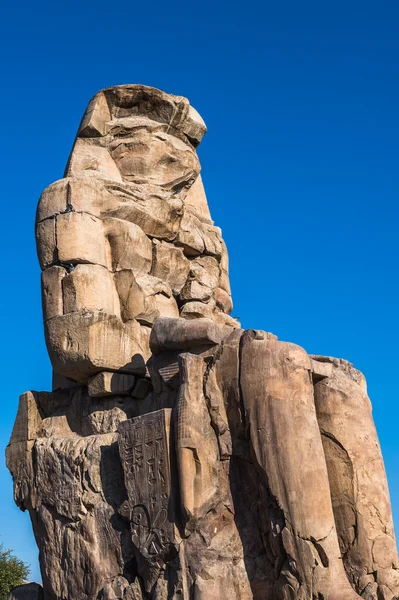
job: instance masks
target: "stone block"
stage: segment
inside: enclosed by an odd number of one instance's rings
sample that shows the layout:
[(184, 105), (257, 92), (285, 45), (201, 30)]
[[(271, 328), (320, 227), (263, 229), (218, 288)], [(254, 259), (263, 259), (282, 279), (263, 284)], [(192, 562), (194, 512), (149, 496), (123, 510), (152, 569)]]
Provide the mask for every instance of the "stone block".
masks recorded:
[(94, 137), (103, 136), (107, 131), (106, 123), (111, 120), (111, 116), (107, 101), (103, 91), (99, 91), (90, 102), (86, 110), (79, 127), (77, 135), (79, 137)]
[(63, 314), (64, 310), (62, 287), (62, 281), (67, 272), (63, 267), (53, 266), (44, 270), (41, 276), (42, 298), (43, 316), (45, 321), (46, 320)]
[(69, 183), (68, 179), (64, 178), (53, 183), (44, 190), (39, 200), (36, 216), (36, 223), (40, 222), (47, 218), (52, 217), (62, 212), (67, 210), (68, 204), (68, 191)]
[(210, 212), (201, 176), (199, 175), (189, 190), (184, 200), (184, 204), (189, 212), (193, 212), (196, 217), (201, 220), (212, 225), (213, 223)]
[(316, 360), (311, 358), (312, 377), (315, 384), (323, 379), (331, 376), (333, 372), (333, 365), (329, 363), (325, 362), (320, 362)]
[(210, 300), (219, 282), (219, 265), (216, 259), (210, 256), (201, 256), (190, 261), (190, 271), (188, 279), (180, 294), (180, 298), (184, 301), (199, 301), (206, 302)]
[(190, 261), (184, 255), (182, 248), (177, 247), (172, 244), (165, 242), (160, 242), (154, 241), (153, 256), (153, 262), (151, 274), (161, 280), (167, 282), (170, 286), (174, 294), (178, 294), (186, 282), (190, 269)]
[(110, 155), (107, 149), (95, 140), (91, 139), (78, 138), (76, 139), (72, 154), (68, 163), (66, 174), (69, 177), (83, 177), (87, 179), (103, 178), (120, 183), (123, 181), (120, 173), (114, 161)]
[(233, 306), (231, 296), (222, 288), (218, 287), (214, 293), (214, 299), (218, 308), (225, 313), (229, 315), (231, 313)]
[(104, 371), (90, 378), (88, 382), (88, 392), (91, 397), (103, 397), (111, 395), (129, 395), (133, 388), (135, 381), (134, 375), (115, 373)]
[(171, 409), (164, 409), (130, 419), (120, 424), (118, 440), (130, 510), (131, 533), (134, 545), (146, 559), (153, 560), (165, 558), (173, 547), (175, 536), (172, 495), (172, 482), (170, 470), (170, 445)]
[(173, 296), (172, 291), (167, 283), (159, 279), (149, 275), (137, 278), (137, 282), (145, 295), (144, 309), (142, 313), (137, 314), (136, 319), (141, 323), (147, 325), (152, 325), (158, 316), (178, 317), (179, 313), (178, 307), (176, 301)]
[(83, 383), (87, 382), (88, 377), (106, 369), (114, 371), (144, 375), (146, 370), (145, 364), (149, 357), (148, 335), (138, 322), (133, 320), (124, 323), (114, 315), (108, 315), (101, 311), (74, 312), (48, 320), (45, 325), (46, 342), (52, 364), (55, 371), (64, 376)]
[(179, 357), (179, 367), (181, 383), (176, 407), (175, 428), (175, 444), (178, 461), (180, 500), (186, 527), (188, 521), (193, 518), (197, 519), (204, 515), (204, 506), (209, 507), (211, 499), (217, 491), (218, 487), (217, 471), (219, 460), (219, 452), (216, 437), (211, 425), (207, 404), (203, 393), (206, 364), (201, 356), (189, 353), (181, 353)]
[(163, 351), (174, 350), (182, 350), (192, 348), (199, 346), (212, 346), (220, 343), (228, 333), (225, 328), (217, 325), (210, 319), (205, 319), (189, 320), (178, 318), (159, 317), (155, 322), (151, 332), (150, 341), (150, 346), (152, 351), (157, 354)]
[(57, 262), (58, 258), (58, 254), (56, 246), (56, 225), (55, 218), (50, 218), (36, 224), (36, 244), (38, 257), (41, 269), (45, 269)]
[(126, 269), (130, 269), (137, 275), (149, 273), (152, 262), (152, 243), (139, 226), (120, 219), (112, 218), (105, 218), (104, 223), (105, 233), (110, 247), (112, 260), (112, 270), (115, 271)]
[(97, 310), (113, 315), (120, 316), (120, 306), (119, 299), (112, 274), (104, 266), (89, 264), (78, 264), (74, 269), (64, 276), (62, 281), (63, 301), (63, 310), (64, 314), (78, 311)]
[(133, 271), (130, 269), (117, 271), (114, 276), (115, 283), (120, 302), (121, 316), (124, 322), (133, 319), (134, 319), (139, 315), (145, 313), (146, 303), (146, 296), (142, 288), (138, 283)]
[(184, 253), (188, 256), (197, 256), (204, 253), (220, 258), (222, 253), (222, 245), (220, 229), (209, 224), (203, 222), (196, 216), (188, 211), (186, 211), (181, 222), (180, 229), (175, 240), (176, 244), (183, 247)]
[(204, 318), (213, 319), (213, 311), (215, 304), (211, 301), (207, 303), (202, 302), (198, 301), (194, 301), (190, 302), (187, 302), (181, 307), (180, 312), (180, 316), (185, 319), (193, 319)]
[(39, 405), (37, 392), (28, 391), (20, 396), (18, 410), (11, 436), (10, 443), (23, 442), (30, 440), (35, 440), (40, 429), (43, 417)]
[(88, 263), (101, 265), (105, 267), (110, 267), (110, 257), (105, 242), (105, 235), (102, 221), (90, 214), (71, 211), (67, 213), (56, 216), (56, 239), (58, 255), (58, 260), (62, 263), (69, 264)]

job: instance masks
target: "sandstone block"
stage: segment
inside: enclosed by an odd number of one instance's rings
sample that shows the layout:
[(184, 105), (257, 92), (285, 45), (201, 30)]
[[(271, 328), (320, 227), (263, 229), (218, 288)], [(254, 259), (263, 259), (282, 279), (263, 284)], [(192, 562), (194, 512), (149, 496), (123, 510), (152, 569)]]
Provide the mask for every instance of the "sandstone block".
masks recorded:
[(218, 486), (217, 479), (218, 451), (217, 442), (210, 423), (209, 415), (203, 391), (203, 382), (206, 364), (201, 356), (189, 353), (181, 353), (179, 357), (179, 366), (181, 382), (176, 410), (176, 428), (175, 441), (178, 464), (180, 495), (180, 501), (186, 523), (191, 519), (200, 517), (205, 506), (209, 506), (210, 500), (217, 490)]
[(159, 279), (168, 283), (171, 287), (174, 294), (178, 294), (186, 282), (190, 269), (190, 262), (184, 255), (182, 248), (178, 248), (172, 244), (165, 242), (160, 243), (155, 243), (153, 249), (154, 253), (154, 257), (151, 274)]
[(44, 270), (58, 261), (58, 255), (56, 245), (56, 225), (55, 218), (51, 218), (36, 224), (36, 242), (37, 250), (40, 266)]
[(218, 344), (222, 341), (227, 334), (226, 329), (216, 325), (213, 321), (206, 319), (188, 320), (177, 318), (160, 317), (155, 321), (151, 332), (150, 341), (151, 350), (156, 354), (162, 351), (173, 350), (182, 350), (198, 346), (210, 346)]
[(202, 222), (193, 214), (186, 211), (181, 222), (180, 229), (175, 240), (176, 244), (183, 247), (184, 253), (188, 256), (197, 256), (205, 253), (220, 258), (222, 251), (222, 246), (220, 233), (220, 229)]
[(102, 136), (107, 132), (106, 123), (111, 120), (111, 116), (107, 101), (103, 91), (99, 91), (90, 102), (86, 110), (79, 127), (77, 135), (80, 137), (93, 137)]
[(151, 186), (144, 190), (140, 187), (126, 182), (116, 185), (111, 182), (104, 182), (104, 188), (101, 192), (102, 203), (99, 207), (100, 212), (105, 216), (123, 219), (136, 224), (149, 236), (164, 240), (173, 240), (176, 236), (184, 211), (183, 201), (173, 196), (168, 195), (157, 187)]
[(115, 271), (126, 269), (130, 269), (137, 275), (150, 272), (152, 261), (152, 243), (139, 226), (120, 219), (112, 218), (105, 218), (104, 223), (105, 233), (110, 246), (112, 259), (112, 270)]
[(159, 279), (149, 275), (137, 278), (137, 282), (145, 295), (144, 309), (142, 313), (137, 314), (136, 319), (141, 323), (147, 325), (152, 325), (158, 316), (173, 317), (178, 317), (179, 313), (178, 307), (171, 290), (168, 284)]
[[(110, 524), (115, 513), (113, 507), (121, 504), (124, 498), (120, 491), (124, 484), (117, 447), (116, 433), (102, 435), (76, 436), (55, 436), (37, 440), (35, 447), (35, 478), (41, 483), (38, 487), (38, 504), (35, 514), (36, 533), (40, 533), (43, 544), (41, 556), (46, 569), (43, 579), (46, 594), (53, 598), (88, 600), (96, 597), (111, 574), (123, 572), (123, 560), (120, 545), (121, 534), (128, 541), (129, 529), (123, 522), (119, 523), (119, 533)], [(129, 557), (133, 559), (133, 551), (128, 542), (125, 547)]]
[(222, 311), (228, 315), (231, 313), (233, 306), (231, 297), (226, 291), (219, 287), (215, 291), (214, 295), (214, 299), (218, 308)]
[(124, 180), (136, 184), (150, 184), (159, 186), (163, 189), (176, 193), (189, 187), (199, 174), (200, 168), (197, 155), (191, 145), (184, 142), (169, 132), (168, 128), (145, 117), (130, 116), (110, 123), (110, 137), (109, 150)]
[(102, 311), (108, 314), (120, 316), (120, 306), (119, 299), (113, 279), (113, 274), (108, 271), (105, 267), (99, 265), (85, 264), (78, 264), (70, 273), (66, 274), (62, 281), (63, 303), (63, 310), (64, 314), (85, 310)]
[[(291, 556), (295, 562), (294, 570), (289, 564), (290, 579), (296, 580), (297, 597), (308, 597), (312, 588), (314, 594), (328, 595), (331, 585), (344, 591), (341, 598), (357, 598), (356, 594), (349, 584), (341, 560), (329, 489), (328, 475), (323, 453), (314, 403), (312, 385), (309, 377), (310, 359), (303, 349), (295, 345), (270, 339), (259, 339), (255, 332), (246, 332), (242, 339), (241, 386), (248, 428), (250, 427), (251, 444), (259, 466), (265, 472), (270, 492), (276, 511), (281, 510), (280, 518), (284, 518), (285, 526), (281, 531), (280, 550)], [(317, 540), (323, 557), (322, 565), (314, 565), (313, 550), (304, 540)], [(289, 583), (283, 570), (279, 576), (281, 589), (289, 589)], [(262, 372), (261, 381), (252, 374)], [(319, 579), (313, 579), (314, 569), (318, 572)], [(311, 514), (314, 518), (310, 520), (305, 516)], [(317, 587), (313, 588), (315, 580)]]
[(68, 179), (61, 179), (48, 186), (43, 192), (39, 200), (36, 216), (36, 224), (50, 217), (54, 217), (55, 215), (67, 210), (68, 202), (68, 191), (69, 183)]
[[(140, 227), (148, 236), (173, 241), (179, 228), (184, 211), (183, 201), (175, 196), (171, 197), (155, 186), (138, 186), (122, 180), (118, 170), (107, 149), (91, 144), (88, 140), (82, 139), (77, 141), (68, 171), (69, 177), (54, 183), (47, 188), (40, 199), (37, 214), (37, 222), (64, 212), (86, 213), (99, 218), (116, 218), (128, 221)], [(106, 161), (111, 161), (113, 169), (108, 165)], [(78, 152), (78, 158), (74, 155)]]
[(113, 315), (108, 315), (101, 311), (85, 311), (72, 313), (46, 321), (45, 329), (47, 346), (53, 367), (58, 373), (74, 380), (85, 383), (88, 377), (106, 369), (110, 370), (145, 375), (145, 363), (149, 356), (148, 337), (144, 329), (135, 321), (129, 321), (125, 323)]
[(75, 142), (73, 150), (69, 160), (65, 175), (69, 177), (102, 178), (115, 181), (122, 184), (122, 177), (114, 161), (110, 155), (107, 148), (97, 141), (92, 139), (78, 138)]
[(11, 437), (10, 439), (10, 443), (22, 442), (36, 439), (38, 432), (40, 429), (43, 416), (38, 400), (38, 393), (29, 391), (21, 395), (19, 401), (18, 410)]
[(194, 146), (198, 145), (206, 131), (206, 127), (202, 119), (196, 110), (192, 108), (186, 98), (165, 93), (149, 86), (137, 85), (124, 85), (107, 88), (104, 92), (113, 118), (119, 118), (131, 115), (144, 115), (152, 120), (168, 125), (175, 135), (180, 135), (182, 139), (189, 142)]
[(132, 518), (131, 532), (133, 542), (144, 558), (155, 560), (164, 558), (170, 551), (175, 539), (174, 518), (172, 504), (170, 500), (172, 493), (172, 483), (170, 469), (170, 443), (171, 409), (163, 409), (125, 421), (119, 427), (119, 445), (121, 460), (125, 476), (125, 481)]
[(331, 377), (333, 372), (333, 365), (325, 362), (320, 362), (311, 358), (312, 375), (314, 383), (316, 383), (327, 377)]
[(180, 310), (180, 316), (185, 319), (190, 319), (205, 318), (212, 319), (213, 315), (214, 303), (211, 301), (207, 303), (202, 302), (198, 301), (194, 301), (190, 302), (186, 302)]
[[(388, 581), (393, 589), (399, 584), (396, 568), (397, 554), (390, 505), (389, 492), (380, 447), (371, 412), (371, 404), (367, 394), (363, 375), (346, 361), (325, 357), (317, 357), (325, 362), (312, 361), (330, 368), (329, 376), (318, 380), (314, 388), (318, 422), (320, 427), (329, 476), (330, 489), (342, 556), (349, 578), (359, 594), (363, 591), (358, 584), (364, 572), (378, 574), (379, 569), (385, 570), (385, 580), (373, 579), (378, 584), (384, 585)], [(374, 510), (378, 505), (378, 513)]]
[(35, 507), (36, 501), (36, 487), (34, 477), (34, 472), (32, 462), (32, 452), (35, 440), (26, 440), (28, 441), (10, 442), (6, 449), (6, 465), (13, 477), (14, 491), (14, 502), (23, 510)]
[(200, 220), (213, 225), (213, 224), (202, 180), (201, 175), (199, 175), (189, 190), (184, 200), (184, 203), (189, 212), (192, 212)]
[(223, 239), (221, 243), (222, 247), (220, 265), (221, 270), (220, 275), (219, 287), (226, 291), (231, 297), (231, 292), (229, 276), (229, 264), (228, 253), (226, 245)]
[(62, 281), (67, 272), (63, 267), (53, 266), (42, 271), (41, 281), (42, 287), (42, 303), (44, 320), (57, 316), (64, 314), (64, 306), (62, 288)]
[(128, 269), (117, 271), (114, 276), (115, 283), (120, 302), (121, 314), (123, 321), (134, 319), (141, 314), (145, 314), (146, 304), (146, 295), (142, 288), (137, 281), (133, 271)]
[(102, 397), (112, 395), (129, 395), (133, 388), (135, 381), (135, 377), (131, 375), (119, 373), (115, 373), (104, 371), (90, 378), (88, 382), (88, 392), (91, 397)]
[(188, 279), (180, 294), (181, 300), (199, 301), (206, 302), (210, 300), (219, 282), (219, 265), (215, 258), (208, 256), (201, 256), (190, 261), (190, 271)]
[(79, 213), (72, 211), (65, 214), (61, 214), (56, 217), (56, 239), (58, 256), (58, 260), (62, 263), (69, 264), (86, 263), (97, 264), (106, 267), (110, 266), (110, 258), (104, 240), (104, 233), (103, 224), (101, 220), (87, 213)]

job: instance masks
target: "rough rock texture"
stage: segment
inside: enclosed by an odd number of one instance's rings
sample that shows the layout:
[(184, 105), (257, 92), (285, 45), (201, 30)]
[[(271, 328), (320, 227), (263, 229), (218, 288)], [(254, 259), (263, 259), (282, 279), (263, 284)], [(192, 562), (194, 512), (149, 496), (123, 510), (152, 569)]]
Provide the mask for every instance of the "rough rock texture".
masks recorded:
[(14, 588), (9, 597), (9, 600), (43, 600), (43, 594), (41, 586), (35, 583), (30, 583)]
[(363, 376), (344, 360), (309, 355), (301, 348), (262, 331), (242, 331), (232, 313), (227, 251), (219, 228), (213, 224), (204, 191), (196, 149), (207, 128), (185, 98), (169, 95), (150, 87), (127, 85), (100, 91), (91, 101), (81, 123), (64, 178), (45, 189), (38, 205), (36, 228), (38, 253), (42, 271), (43, 312), (47, 344), (54, 371), (53, 392), (28, 392), (22, 395), (6, 459), (13, 476), (15, 500), (22, 510), (29, 510), (40, 554), (43, 588), (30, 584), (16, 589), (10, 599), (39, 598), (46, 600), (346, 600), (392, 600), (399, 597), (399, 567), (384, 467)]

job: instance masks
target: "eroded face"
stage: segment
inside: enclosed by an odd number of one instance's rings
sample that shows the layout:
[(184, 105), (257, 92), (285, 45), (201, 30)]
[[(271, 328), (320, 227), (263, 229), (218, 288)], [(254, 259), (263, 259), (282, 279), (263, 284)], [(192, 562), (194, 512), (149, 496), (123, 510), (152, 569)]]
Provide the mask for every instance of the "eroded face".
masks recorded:
[(123, 179), (136, 184), (153, 184), (175, 193), (186, 187), (190, 187), (198, 175), (200, 170), (199, 160), (193, 148), (176, 137), (168, 133), (166, 125), (157, 124), (148, 120), (134, 118), (132, 119), (120, 119), (112, 124), (109, 133), (109, 151), (118, 168)]
[(43, 273), (42, 280), (47, 343), (55, 371), (82, 383), (99, 370), (121, 370), (126, 373), (135, 372), (134, 357), (141, 357), (140, 369), (149, 356), (150, 328), (159, 316), (193, 319), (205, 317), (223, 325), (237, 325), (230, 317), (231, 303), (227, 271), (227, 257), (219, 229), (213, 225), (200, 176), (200, 164), (195, 149), (195, 140), (200, 138), (192, 115), (185, 104), (176, 110), (179, 100), (167, 100), (172, 108), (166, 116), (168, 121), (160, 121), (163, 114), (153, 97), (153, 108), (145, 106), (148, 114), (143, 114), (143, 105), (129, 107), (110, 106), (100, 94), (85, 116), (68, 164), (65, 179), (54, 184), (45, 191), (39, 204), (37, 230), (38, 246)]

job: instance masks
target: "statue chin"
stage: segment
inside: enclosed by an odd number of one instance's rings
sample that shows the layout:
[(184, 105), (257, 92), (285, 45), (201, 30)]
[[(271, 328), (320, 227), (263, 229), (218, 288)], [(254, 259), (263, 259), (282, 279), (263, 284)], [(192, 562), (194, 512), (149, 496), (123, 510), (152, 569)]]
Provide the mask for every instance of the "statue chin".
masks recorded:
[(345, 360), (307, 354), (299, 345), (279, 341), (273, 333), (242, 329), (232, 314), (227, 251), (219, 228), (212, 221), (201, 177), (196, 149), (207, 129), (201, 118), (185, 98), (136, 84), (105, 89), (92, 99), (81, 122), (64, 178), (47, 187), (39, 201), (36, 223), (37, 250), (42, 271), (43, 316), (47, 347), (53, 368), (53, 391), (23, 393), (7, 453), (7, 465), (13, 476), (15, 502), (29, 512), (38, 546), (43, 585), (31, 584), (14, 589), (12, 599), (85, 600), (307, 600), (394, 599), (399, 597), (399, 569), (387, 481), (363, 375)]

